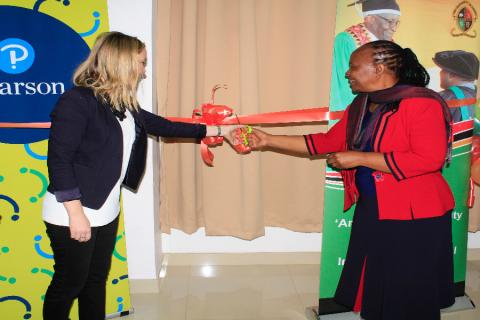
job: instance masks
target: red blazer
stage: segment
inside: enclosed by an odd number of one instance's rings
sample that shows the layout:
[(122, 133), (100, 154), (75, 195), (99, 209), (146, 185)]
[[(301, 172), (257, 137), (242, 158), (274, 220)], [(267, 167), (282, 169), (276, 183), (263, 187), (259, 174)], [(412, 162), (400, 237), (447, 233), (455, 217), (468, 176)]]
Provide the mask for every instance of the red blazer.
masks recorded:
[[(440, 216), (454, 208), (454, 198), (449, 186), (441, 174), (447, 151), (445, 122), (443, 116), (442, 108), (439, 102), (430, 98), (408, 98), (401, 101), (398, 109), (386, 112), (381, 115), (375, 126), (373, 137), (373, 150), (383, 154), (391, 173), (385, 173), (377, 170), (373, 173), (377, 194), (379, 214), (379, 219), (407, 220)], [(337, 123), (326, 133), (318, 133), (305, 136), (307, 147), (311, 155), (322, 154), (346, 150), (346, 129), (349, 106), (341, 120)], [(344, 210), (350, 208), (359, 196), (355, 184), (355, 169), (341, 171), (344, 183), (345, 191)]]

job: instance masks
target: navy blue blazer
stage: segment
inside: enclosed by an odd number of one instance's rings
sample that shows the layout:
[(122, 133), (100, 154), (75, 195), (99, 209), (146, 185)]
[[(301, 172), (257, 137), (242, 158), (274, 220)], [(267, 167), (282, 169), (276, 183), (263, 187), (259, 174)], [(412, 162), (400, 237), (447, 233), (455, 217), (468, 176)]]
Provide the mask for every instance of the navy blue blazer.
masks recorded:
[[(57, 201), (62, 202), (80, 199), (83, 206), (94, 209), (99, 209), (106, 200), (112, 189), (120, 177), (122, 165), (123, 146), (121, 126), (108, 105), (97, 100), (91, 89), (82, 87), (75, 87), (63, 93), (51, 114), (51, 127), (48, 145), (48, 156), (47, 163), (50, 182), (48, 190), (56, 196)], [(139, 112), (133, 112), (135, 123), (136, 134), (123, 185), (133, 190), (137, 189), (142, 178), (146, 163), (147, 141), (147, 134), (163, 137), (177, 137), (202, 139), (206, 134), (206, 125), (192, 124), (170, 121), (162, 117), (139, 108)]]

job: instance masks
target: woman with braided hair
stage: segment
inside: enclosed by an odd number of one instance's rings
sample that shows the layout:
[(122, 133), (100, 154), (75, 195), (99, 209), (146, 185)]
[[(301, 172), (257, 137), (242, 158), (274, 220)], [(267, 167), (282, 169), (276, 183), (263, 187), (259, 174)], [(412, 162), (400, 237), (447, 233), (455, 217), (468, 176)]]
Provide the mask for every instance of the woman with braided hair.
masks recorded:
[(451, 149), (451, 118), (447, 105), (439, 95), (425, 87), (429, 81), (429, 76), (412, 51), (389, 41), (381, 40), (365, 44), (352, 53), (346, 77), (356, 97), (346, 110), (342, 119), (327, 132), (298, 136), (271, 135), (256, 129), (249, 138), (253, 149), (296, 153), (304, 156), (326, 155), (327, 163), (340, 170), (344, 181), (345, 210), (356, 204), (347, 256), (335, 296), (337, 302), (361, 313), (362, 319), (405, 320), (440, 320), (440, 309), (454, 304), (453, 269), (453, 256), (450, 213), (454, 206), (453, 194), (441, 173), (444, 163), (449, 160)]

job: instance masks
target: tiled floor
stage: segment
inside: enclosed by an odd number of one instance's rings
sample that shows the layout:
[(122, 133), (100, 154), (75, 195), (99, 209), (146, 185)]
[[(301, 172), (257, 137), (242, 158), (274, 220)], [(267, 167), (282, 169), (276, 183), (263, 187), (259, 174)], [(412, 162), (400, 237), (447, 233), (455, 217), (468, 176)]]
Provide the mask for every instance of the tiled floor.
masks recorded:
[[(308, 319), (305, 312), (306, 307), (317, 305), (319, 281), (319, 265), (312, 264), (298, 265), (287, 264), (283, 265), (230, 265), (208, 266), (195, 265), (189, 266), (173, 266), (167, 267), (165, 276), (159, 283), (159, 293), (132, 293), (132, 304), (135, 310), (133, 314), (120, 319), (165, 320), (296, 320), (304, 320)], [(468, 261), (467, 292), (475, 303), (480, 306), (480, 261)], [(442, 319), (451, 320), (480, 320), (480, 308), (472, 310), (452, 313), (442, 315)]]

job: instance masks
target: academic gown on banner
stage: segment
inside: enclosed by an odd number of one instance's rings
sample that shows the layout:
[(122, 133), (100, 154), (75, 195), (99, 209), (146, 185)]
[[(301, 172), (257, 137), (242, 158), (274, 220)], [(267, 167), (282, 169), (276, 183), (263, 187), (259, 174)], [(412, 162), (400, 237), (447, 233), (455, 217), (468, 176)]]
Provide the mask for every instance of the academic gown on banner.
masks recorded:
[(345, 74), (349, 68), (349, 62), (351, 54), (359, 47), (366, 43), (377, 40), (377, 39), (372, 33), (368, 31), (363, 23), (361, 23), (350, 27), (336, 36), (334, 42), (332, 72), (330, 95), (330, 107), (332, 111), (344, 110), (351, 102), (354, 97), (345, 75)]

